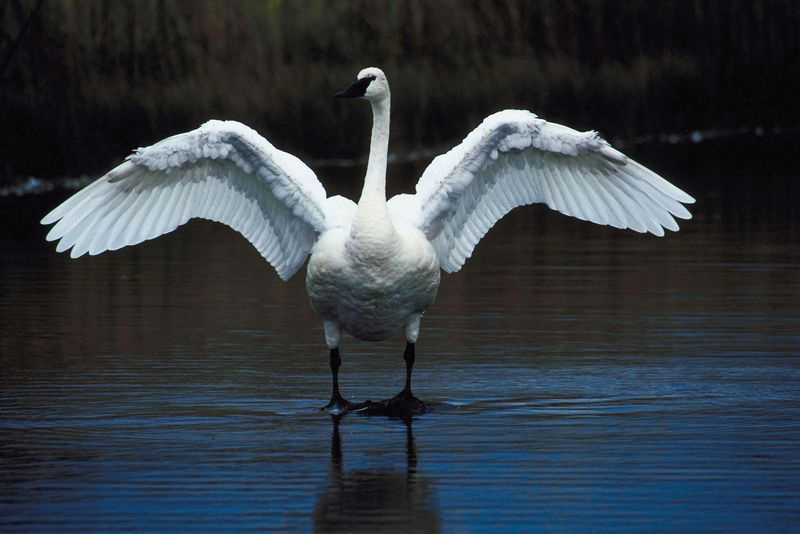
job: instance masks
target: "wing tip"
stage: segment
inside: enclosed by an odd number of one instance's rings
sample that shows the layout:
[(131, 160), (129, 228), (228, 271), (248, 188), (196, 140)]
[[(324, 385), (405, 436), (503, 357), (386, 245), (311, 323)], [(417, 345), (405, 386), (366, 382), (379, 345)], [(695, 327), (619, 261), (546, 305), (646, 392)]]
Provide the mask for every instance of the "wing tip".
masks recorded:
[[(49, 225), (54, 223), (61, 219), (64, 216), (57, 214), (57, 209), (53, 209), (38, 222), (42, 225)], [(47, 240), (50, 241), (54, 240), (48, 237)]]
[(56, 227), (54, 227), (50, 229), (45, 237), (45, 241), (51, 242), (59, 240), (63, 235), (64, 234), (59, 235), (56, 231)]

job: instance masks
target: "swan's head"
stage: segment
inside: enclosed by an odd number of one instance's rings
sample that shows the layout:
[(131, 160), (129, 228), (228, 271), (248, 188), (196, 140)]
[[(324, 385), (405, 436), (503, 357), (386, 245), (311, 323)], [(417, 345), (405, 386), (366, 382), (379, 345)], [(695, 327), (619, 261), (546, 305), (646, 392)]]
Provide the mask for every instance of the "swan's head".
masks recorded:
[(379, 101), (389, 97), (389, 86), (385, 75), (382, 70), (374, 67), (369, 67), (360, 71), (354, 81), (345, 89), (334, 95), (337, 97), (347, 97), (351, 98), (358, 97), (362, 97), (370, 101)]

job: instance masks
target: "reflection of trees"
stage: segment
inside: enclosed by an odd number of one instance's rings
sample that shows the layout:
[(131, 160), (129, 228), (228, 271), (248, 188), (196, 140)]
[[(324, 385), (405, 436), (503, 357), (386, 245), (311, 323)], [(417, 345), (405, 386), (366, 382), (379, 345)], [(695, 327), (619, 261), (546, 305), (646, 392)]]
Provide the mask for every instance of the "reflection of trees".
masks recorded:
[(331, 463), (327, 485), (324, 492), (319, 496), (313, 515), (314, 530), (320, 532), (441, 532), (441, 526), (437, 510), (432, 506), (430, 482), (417, 473), (417, 458), (410, 419), (405, 421), (407, 438), (406, 443), (407, 464), (405, 470), (353, 470), (345, 472), (343, 465), (342, 443), (339, 432), (339, 418), (334, 417), (331, 444)]

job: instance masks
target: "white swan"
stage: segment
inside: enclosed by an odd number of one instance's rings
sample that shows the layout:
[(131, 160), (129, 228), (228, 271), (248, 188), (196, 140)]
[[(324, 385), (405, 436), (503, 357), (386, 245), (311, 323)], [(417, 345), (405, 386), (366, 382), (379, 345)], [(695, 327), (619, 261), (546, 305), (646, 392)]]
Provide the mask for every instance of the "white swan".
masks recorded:
[(389, 133), (390, 93), (386, 77), (379, 68), (363, 69), (349, 87), (335, 96), (366, 98), (373, 112), (371, 146), (364, 185), (358, 204), (339, 196), (329, 197), (313, 172), (296, 157), (277, 149), (250, 128), (233, 121), (210, 121), (193, 131), (172, 136), (152, 146), (136, 150), (126, 161), (64, 202), (41, 220), (42, 224), (58, 223), (47, 234), (47, 240), (59, 240), (57, 251), (71, 250), (72, 257), (114, 250), (165, 234), (196, 217), (222, 222), (243, 234), (286, 281), (309, 257), (306, 282), (312, 308), (322, 317), (332, 373), (333, 395), (326, 409), (335, 414), (355, 408), (341, 396), (338, 387), (339, 351), (342, 329), (363, 340), (379, 340), (402, 331), (405, 335), (406, 386), (400, 394), (382, 406), (421, 413), (425, 406), (411, 394), (411, 374), (422, 312), (434, 301), (442, 270), (457, 272), (489, 228), (514, 207), (539, 202), (568, 215), (600, 224), (663, 235), (664, 229), (679, 230), (673, 217), (688, 219), (692, 216), (681, 203), (692, 203), (695, 199), (616, 150), (594, 132), (581, 132), (548, 122), (527, 111), (507, 110), (490, 115), (454, 149), (434, 159), (417, 184), (415, 194), (398, 195), (386, 202), (385, 181)]

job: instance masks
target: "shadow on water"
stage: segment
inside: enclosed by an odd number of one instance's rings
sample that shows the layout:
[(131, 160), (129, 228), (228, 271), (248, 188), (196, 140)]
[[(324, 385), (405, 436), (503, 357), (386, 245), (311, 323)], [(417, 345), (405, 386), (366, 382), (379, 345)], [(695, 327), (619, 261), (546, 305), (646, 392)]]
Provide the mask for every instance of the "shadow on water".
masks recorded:
[(331, 416), (332, 422), (331, 449), (331, 460), (326, 487), (318, 497), (313, 514), (313, 528), (318, 532), (440, 532), (442, 528), (437, 509), (432, 505), (433, 490), (431, 481), (417, 471), (418, 458), (412, 429), (413, 419), (406, 419), (402, 421), (406, 429), (406, 469), (359, 469), (345, 470), (340, 429), (341, 417)]

